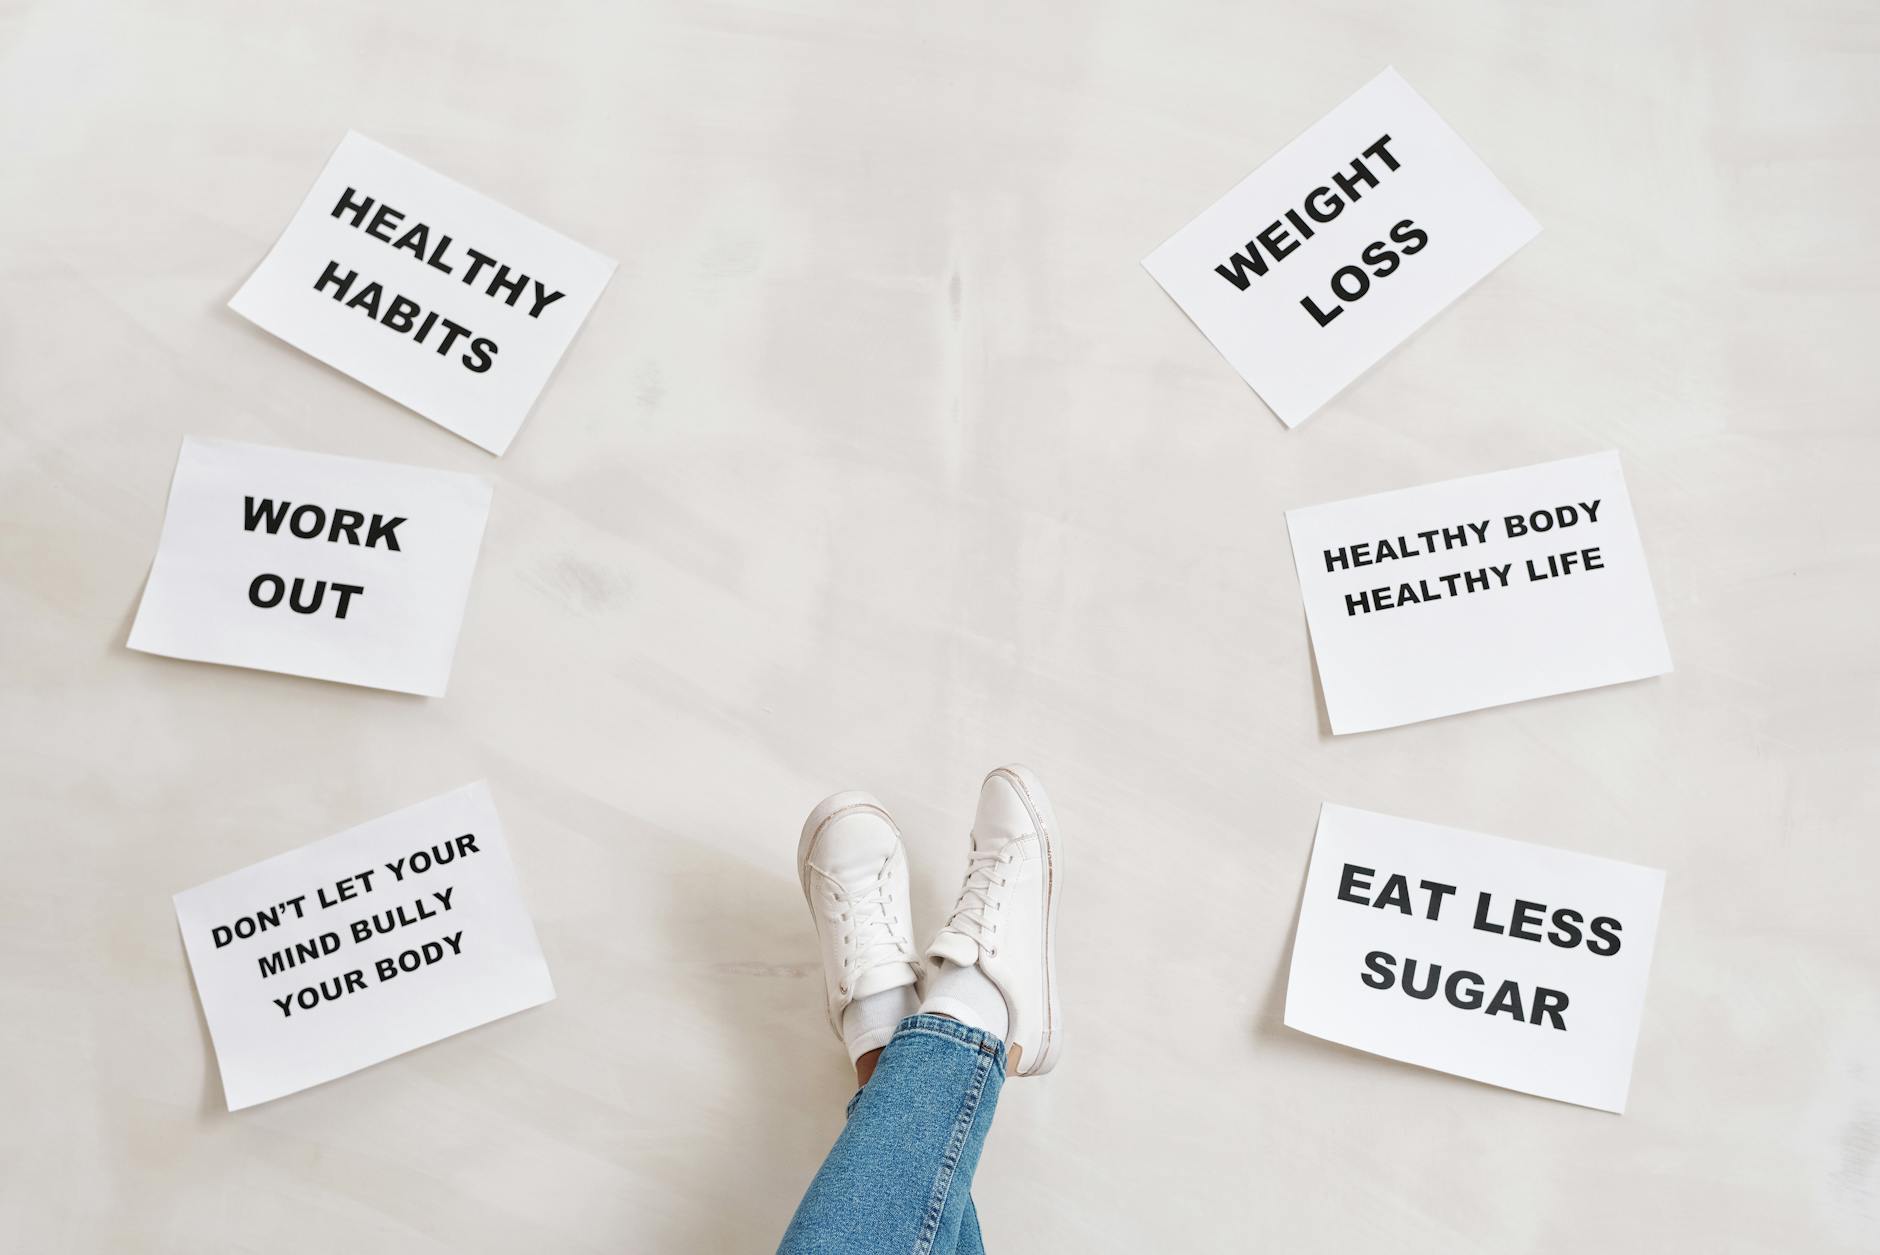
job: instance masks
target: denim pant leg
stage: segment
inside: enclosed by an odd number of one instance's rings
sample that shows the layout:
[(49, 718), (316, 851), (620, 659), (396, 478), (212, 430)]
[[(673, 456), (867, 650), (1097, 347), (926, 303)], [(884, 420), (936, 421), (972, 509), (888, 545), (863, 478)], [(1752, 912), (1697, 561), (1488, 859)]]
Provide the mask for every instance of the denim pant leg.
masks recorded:
[(980, 1255), (983, 1251), (970, 1195), (971, 1182), (1005, 1074), (1005, 1047), (999, 1038), (943, 1017), (916, 1015), (903, 1020), (883, 1052), (871, 1080), (850, 1102), (847, 1124), (811, 1184), (783, 1238), (779, 1255)]
[(957, 1243), (954, 1248), (953, 1255), (985, 1255), (975, 1206), (969, 1194), (966, 1201)]

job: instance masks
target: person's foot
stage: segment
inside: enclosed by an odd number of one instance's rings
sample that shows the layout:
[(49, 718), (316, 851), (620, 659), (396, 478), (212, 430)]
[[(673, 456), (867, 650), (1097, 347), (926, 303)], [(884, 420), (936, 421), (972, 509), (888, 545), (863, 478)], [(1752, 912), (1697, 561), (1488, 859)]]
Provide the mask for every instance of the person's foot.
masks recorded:
[(877, 800), (862, 791), (835, 794), (819, 804), (804, 823), (797, 853), (798, 878), (815, 920), (824, 969), (826, 1002), (831, 1025), (844, 1042), (851, 1061), (886, 1044), (901, 1019), (917, 1010), (918, 957), (913, 944), (906, 855), (895, 823)]
[(1042, 785), (1028, 768), (1012, 765), (996, 769), (983, 780), (972, 835), (967, 874), (952, 916), (927, 949), (930, 973), (921, 1011), (947, 1015), (996, 1033), (1006, 1040), (1009, 1074), (1023, 1076), (1047, 1073), (1056, 1063), (1062, 1039), (1055, 970), (1054, 924), (1063, 881), (1063, 840)]

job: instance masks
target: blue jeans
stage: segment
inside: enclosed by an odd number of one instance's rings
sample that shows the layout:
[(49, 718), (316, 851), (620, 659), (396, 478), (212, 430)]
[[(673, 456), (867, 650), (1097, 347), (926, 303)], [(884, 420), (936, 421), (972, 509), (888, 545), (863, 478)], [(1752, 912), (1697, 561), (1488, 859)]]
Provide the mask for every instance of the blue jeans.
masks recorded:
[(805, 1194), (783, 1239), (778, 1255), (984, 1255), (970, 1185), (1006, 1073), (1005, 1043), (988, 1033), (943, 1017), (919, 1014), (904, 1019), (883, 1051), (871, 1080), (849, 1102), (847, 1123)]

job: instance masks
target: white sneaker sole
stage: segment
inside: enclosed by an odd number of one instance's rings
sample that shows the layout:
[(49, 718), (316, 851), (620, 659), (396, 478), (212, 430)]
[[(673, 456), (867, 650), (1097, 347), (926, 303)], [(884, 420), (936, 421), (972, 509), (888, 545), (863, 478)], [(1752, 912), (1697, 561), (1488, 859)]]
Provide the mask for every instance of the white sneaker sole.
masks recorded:
[(1036, 1076), (1049, 1072), (1057, 1062), (1062, 1047), (1062, 1023), (1055, 972), (1055, 935), (1063, 878), (1063, 839), (1048, 797), (1038, 777), (1029, 768), (1011, 763), (987, 774), (1004, 778), (1016, 789), (1031, 818), (1040, 841), (1046, 881), (1046, 895), (1042, 943), (1045, 1013), (1039, 1048), (1034, 1057), (1022, 1051), (1015, 1076)]

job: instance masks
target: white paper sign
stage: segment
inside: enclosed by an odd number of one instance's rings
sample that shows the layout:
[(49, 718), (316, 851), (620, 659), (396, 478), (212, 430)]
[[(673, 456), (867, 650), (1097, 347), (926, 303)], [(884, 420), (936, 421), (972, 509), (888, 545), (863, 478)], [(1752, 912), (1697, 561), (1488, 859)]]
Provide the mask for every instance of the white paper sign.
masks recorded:
[(1510, 702), (1664, 674), (1672, 665), (1617, 453), (1607, 452), (1289, 511), (1286, 516), (1322, 689), (1334, 734), (1372, 730)]
[(127, 644), (134, 649), (179, 658), (241, 666), (432, 696), (444, 693), (491, 499), (490, 482), (467, 474), (188, 436), (179, 455), (158, 552)]
[(1665, 874), (1656, 869), (1328, 804), (1321, 812), (1291, 963), (1285, 1015), (1287, 1026), (1365, 1051), (1537, 1095), (1616, 1112), (1625, 1107), (1660, 910)]
[(504, 452), (614, 271), (615, 262), (357, 133), (348, 132), (276, 245), (233, 298), (229, 307), (282, 339), (495, 454)]
[(1540, 227), (1458, 136), (1396, 72), (1389, 68), (1292, 142), (1146, 258), (1143, 265), (1289, 428), (1303, 421), (1537, 234)]
[(554, 998), (553, 986), (517, 882), (501, 826), (485, 783), (476, 783), (350, 829), (174, 896), (175, 910), (212, 1038), (230, 1111), (282, 1097)]

